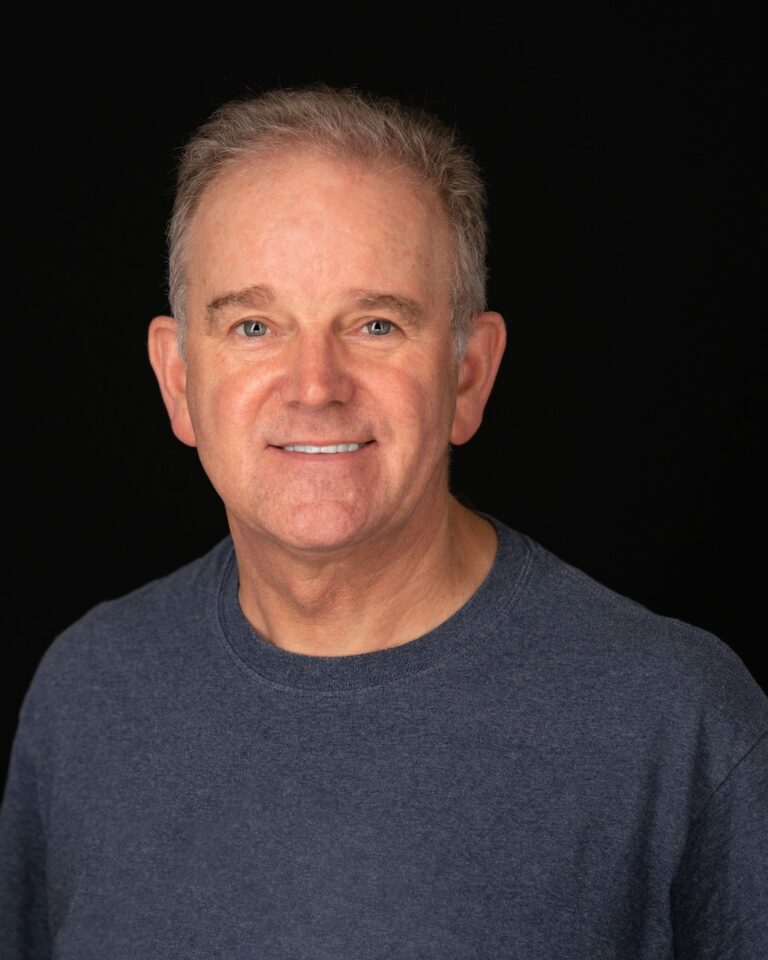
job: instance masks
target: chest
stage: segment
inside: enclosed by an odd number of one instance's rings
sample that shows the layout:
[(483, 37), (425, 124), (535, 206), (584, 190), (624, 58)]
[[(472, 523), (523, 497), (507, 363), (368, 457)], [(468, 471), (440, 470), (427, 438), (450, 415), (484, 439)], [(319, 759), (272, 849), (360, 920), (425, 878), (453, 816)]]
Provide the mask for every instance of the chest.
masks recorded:
[(545, 736), (532, 715), (480, 704), (454, 711), (449, 701), (440, 712), (418, 702), (388, 713), (337, 702), (317, 711), (253, 712), (237, 720), (176, 708), (120, 731), (108, 723), (79, 747), (67, 772), (60, 775), (50, 804), (51, 898), (61, 957), (120, 956), (205, 957), (448, 957), (644, 955), (649, 943), (657, 952), (667, 933), (665, 894), (674, 855), (674, 828), (658, 811), (670, 808), (657, 780), (635, 773), (654, 758), (619, 758), (610, 741), (552, 718)]

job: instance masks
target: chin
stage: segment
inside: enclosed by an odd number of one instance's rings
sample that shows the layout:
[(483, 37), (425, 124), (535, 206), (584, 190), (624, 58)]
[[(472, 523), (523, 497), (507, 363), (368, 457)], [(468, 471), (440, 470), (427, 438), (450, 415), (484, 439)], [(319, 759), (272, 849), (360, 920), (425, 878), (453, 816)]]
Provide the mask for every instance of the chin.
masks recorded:
[(321, 502), (308, 504), (292, 509), (289, 516), (281, 518), (268, 526), (272, 538), (289, 547), (302, 550), (326, 552), (344, 548), (364, 540), (373, 533), (371, 520), (367, 512), (348, 504), (331, 502)]

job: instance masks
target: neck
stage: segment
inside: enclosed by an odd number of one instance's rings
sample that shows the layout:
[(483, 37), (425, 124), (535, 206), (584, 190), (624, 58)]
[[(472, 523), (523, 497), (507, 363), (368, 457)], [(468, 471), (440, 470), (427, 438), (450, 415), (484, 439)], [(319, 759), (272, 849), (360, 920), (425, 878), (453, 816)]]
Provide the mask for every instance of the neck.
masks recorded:
[(256, 631), (271, 643), (288, 651), (315, 656), (342, 656), (369, 652), (403, 644), (432, 630), (459, 609), (477, 589), (491, 567), (496, 550), (496, 535), (491, 525), (447, 495), (424, 525), (411, 524), (366, 543), (328, 554), (305, 555), (264, 539), (248, 535), (231, 522), (240, 578), (239, 600), (244, 614)]

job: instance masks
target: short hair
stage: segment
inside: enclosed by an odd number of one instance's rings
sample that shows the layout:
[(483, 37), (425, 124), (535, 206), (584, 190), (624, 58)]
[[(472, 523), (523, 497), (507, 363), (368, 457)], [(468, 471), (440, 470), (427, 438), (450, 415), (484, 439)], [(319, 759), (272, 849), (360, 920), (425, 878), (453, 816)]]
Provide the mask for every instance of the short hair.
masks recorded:
[(168, 286), (171, 310), (179, 322), (179, 343), (183, 356), (187, 283), (185, 249), (189, 228), (206, 189), (224, 170), (244, 160), (265, 158), (285, 150), (311, 148), (328, 151), (337, 156), (358, 160), (373, 167), (400, 167), (434, 190), (445, 212), (455, 240), (452, 292), (452, 325), (456, 358), (463, 356), (473, 317), (485, 309), (486, 190), (477, 164), (454, 130), (426, 111), (411, 108), (389, 98), (375, 98), (350, 89), (334, 89), (321, 85), (310, 88), (275, 90), (250, 98), (221, 105), (188, 141), (180, 158), (174, 207), (168, 230), (169, 262)]

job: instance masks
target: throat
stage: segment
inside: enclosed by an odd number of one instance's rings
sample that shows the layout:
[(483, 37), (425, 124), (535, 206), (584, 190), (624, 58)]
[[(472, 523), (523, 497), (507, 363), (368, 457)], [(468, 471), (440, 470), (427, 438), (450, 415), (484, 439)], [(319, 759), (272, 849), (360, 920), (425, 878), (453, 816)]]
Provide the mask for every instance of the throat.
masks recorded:
[(269, 558), (262, 552), (257, 565), (247, 564), (238, 549), (241, 609), (255, 630), (268, 642), (289, 652), (314, 656), (345, 656), (361, 654), (401, 645), (421, 636), (443, 623), (466, 602), (488, 573), (496, 550), (496, 534), (490, 524), (458, 505), (461, 530), (448, 527), (430, 541), (401, 545), (363, 557), (358, 549), (345, 558), (310, 564), (277, 556)]

